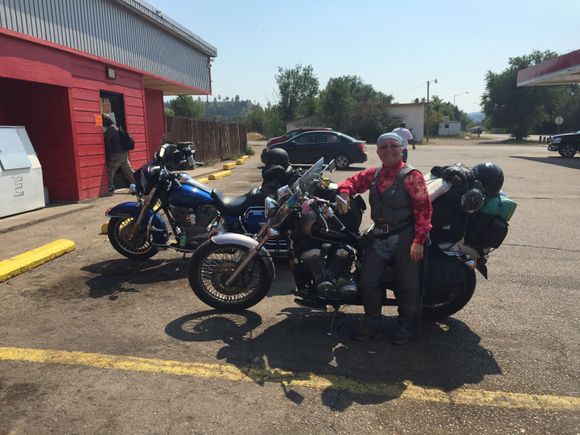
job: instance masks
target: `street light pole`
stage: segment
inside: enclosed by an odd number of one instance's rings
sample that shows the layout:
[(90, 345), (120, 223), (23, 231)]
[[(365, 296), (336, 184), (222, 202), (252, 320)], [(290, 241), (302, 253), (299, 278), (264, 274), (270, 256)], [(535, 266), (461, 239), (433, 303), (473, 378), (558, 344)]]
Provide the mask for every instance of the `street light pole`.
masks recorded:
[(452, 121), (456, 120), (455, 119), (455, 98), (458, 96), (465, 94), (469, 94), (469, 91), (465, 91), (454, 95), (453, 98), (452, 118)]
[(436, 84), (438, 79), (434, 79), (430, 81), (425, 82), (427, 83), (427, 102), (426, 131), (426, 142), (429, 142), (429, 121), (430, 115), (429, 94), (429, 89), (431, 81)]

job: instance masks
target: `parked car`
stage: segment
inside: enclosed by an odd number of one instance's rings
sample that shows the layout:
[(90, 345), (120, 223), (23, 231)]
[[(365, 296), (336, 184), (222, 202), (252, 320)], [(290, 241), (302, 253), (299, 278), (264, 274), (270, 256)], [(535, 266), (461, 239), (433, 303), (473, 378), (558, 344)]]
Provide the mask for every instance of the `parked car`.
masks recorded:
[(580, 130), (576, 131), (577, 132), (559, 134), (555, 135), (550, 138), (550, 142), (548, 146), (548, 151), (558, 151), (561, 156), (565, 158), (572, 158), (580, 149)]
[(480, 126), (475, 126), (471, 128), (470, 131), (471, 134), (477, 134), (479, 136), (483, 131), (482, 127)]
[(316, 130), (303, 133), (292, 138), (284, 142), (275, 144), (265, 149), (282, 148), (288, 152), (291, 164), (307, 164), (314, 163), (323, 156), (325, 163), (327, 163), (334, 159), (338, 169), (345, 169), (352, 163), (364, 163), (368, 158), (365, 149), (366, 142), (358, 140), (339, 132), (327, 130)]
[(270, 138), (267, 142), (267, 146), (277, 143), (281, 143), (291, 139), (300, 134), (309, 131), (317, 130), (321, 130), (332, 131), (332, 128), (304, 127), (301, 128), (297, 128), (289, 131), (282, 136), (274, 137)]

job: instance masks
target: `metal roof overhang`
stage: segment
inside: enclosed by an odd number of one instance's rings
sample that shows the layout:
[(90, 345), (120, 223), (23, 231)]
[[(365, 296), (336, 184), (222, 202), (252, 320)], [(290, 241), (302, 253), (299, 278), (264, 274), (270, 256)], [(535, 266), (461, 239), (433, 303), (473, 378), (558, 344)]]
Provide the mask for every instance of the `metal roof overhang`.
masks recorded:
[(557, 85), (571, 84), (580, 83), (580, 49), (570, 53), (557, 57), (519, 71), (517, 78), (517, 86), (534, 86)]
[(158, 77), (147, 75), (143, 75), (143, 87), (161, 91), (162, 91), (164, 96), (183, 95), (209, 95), (211, 93), (194, 87), (190, 87), (176, 82), (172, 82)]

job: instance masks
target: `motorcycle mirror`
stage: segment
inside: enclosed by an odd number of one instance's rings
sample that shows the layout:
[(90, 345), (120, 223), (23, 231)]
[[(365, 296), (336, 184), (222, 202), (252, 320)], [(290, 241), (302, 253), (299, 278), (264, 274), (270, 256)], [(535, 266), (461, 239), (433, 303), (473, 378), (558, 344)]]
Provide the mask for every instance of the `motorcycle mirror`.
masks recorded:
[(334, 159), (327, 165), (326, 170), (327, 171), (331, 173), (335, 171), (337, 169), (336, 164)]

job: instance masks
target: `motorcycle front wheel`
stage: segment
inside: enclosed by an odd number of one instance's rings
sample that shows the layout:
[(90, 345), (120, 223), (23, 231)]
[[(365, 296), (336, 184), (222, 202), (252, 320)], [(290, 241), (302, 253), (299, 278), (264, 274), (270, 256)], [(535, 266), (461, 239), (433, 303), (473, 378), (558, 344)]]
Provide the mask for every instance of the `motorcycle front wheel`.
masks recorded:
[(225, 285), (228, 278), (245, 256), (249, 249), (244, 246), (233, 244), (219, 245), (209, 240), (198, 247), (191, 259), (189, 274), (189, 282), (192, 289), (198, 298), (211, 307), (221, 310), (231, 312), (244, 310), (256, 304), (265, 297), (271, 285), (273, 277), (268, 271), (267, 260), (258, 254), (230, 287)]
[(441, 320), (459, 311), (469, 302), (473, 295), (476, 287), (476, 276), (472, 269), (467, 272), (467, 278), (463, 281), (455, 282), (445, 285), (445, 291), (446, 297), (442, 298), (432, 297), (423, 301), (423, 318), (429, 321), (436, 321)]
[(136, 219), (132, 217), (112, 217), (109, 222), (107, 231), (110, 243), (116, 251), (127, 258), (135, 260), (144, 260), (150, 258), (155, 255), (158, 251), (151, 243), (144, 228), (140, 229), (132, 238), (132, 234)]

